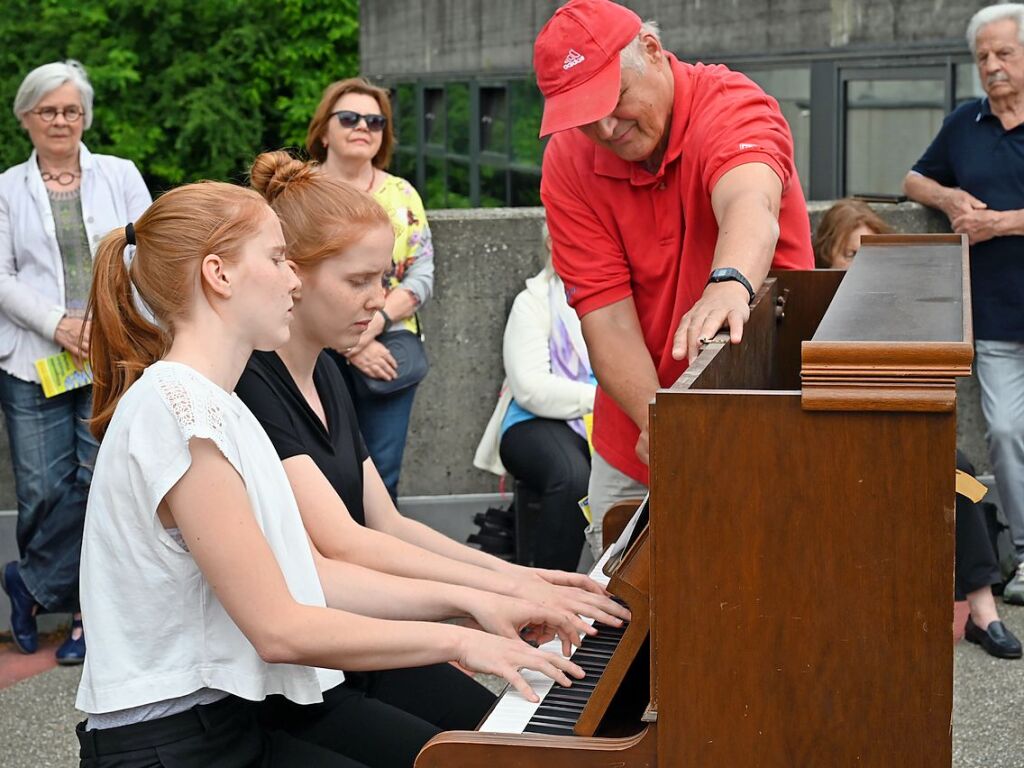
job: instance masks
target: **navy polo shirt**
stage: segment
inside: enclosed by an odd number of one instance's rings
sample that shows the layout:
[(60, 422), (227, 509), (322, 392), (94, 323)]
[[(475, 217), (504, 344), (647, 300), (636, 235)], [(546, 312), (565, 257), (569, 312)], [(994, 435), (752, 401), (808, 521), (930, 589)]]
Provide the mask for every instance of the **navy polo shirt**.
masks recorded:
[[(1024, 125), (1007, 131), (992, 112), (987, 98), (964, 103), (946, 118), (940, 131), (913, 169), (944, 186), (960, 188), (982, 201), (992, 210), (1000, 211), (1024, 209)], [(974, 338), (987, 340), (1024, 341), (1024, 236), (1004, 236), (971, 246), (971, 273)]]

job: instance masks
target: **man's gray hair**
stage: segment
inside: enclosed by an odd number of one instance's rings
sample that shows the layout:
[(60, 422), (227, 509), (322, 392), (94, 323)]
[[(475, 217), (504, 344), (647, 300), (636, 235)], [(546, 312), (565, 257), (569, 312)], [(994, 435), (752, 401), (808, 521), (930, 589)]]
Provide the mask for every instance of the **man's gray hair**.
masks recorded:
[(645, 49), (641, 38), (645, 34), (650, 34), (660, 42), (660, 30), (657, 22), (649, 20), (642, 23), (639, 33), (620, 53), (620, 63), (622, 68), (631, 68), (640, 72), (645, 71), (645, 62), (644, 57)]
[(977, 12), (968, 23), (966, 38), (972, 54), (976, 54), (976, 43), (978, 34), (983, 27), (994, 22), (1005, 20), (1012, 20), (1017, 24), (1018, 40), (1024, 46), (1024, 4), (1016, 3), (1004, 3), (985, 7)]
[(69, 60), (44, 64), (31, 71), (23, 80), (18, 90), (13, 103), (13, 112), (19, 119), (34, 108), (47, 94), (69, 82), (77, 88), (82, 101), (83, 113), (82, 117), (84, 129), (88, 129), (92, 124), (94, 92), (83, 66), (76, 60)]

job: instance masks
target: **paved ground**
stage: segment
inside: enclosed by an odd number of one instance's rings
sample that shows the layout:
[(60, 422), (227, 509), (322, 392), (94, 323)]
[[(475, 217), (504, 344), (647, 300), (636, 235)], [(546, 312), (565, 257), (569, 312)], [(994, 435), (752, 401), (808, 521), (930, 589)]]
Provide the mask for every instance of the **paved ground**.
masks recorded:
[[(976, 646), (961, 642), (954, 646), (953, 768), (1024, 768), (1024, 661), (1002, 661), (991, 658)], [(42, 650), (32, 659), (12, 658), (10, 645), (0, 642), (0, 768), (45, 768), (77, 765), (77, 745), (73, 728), (82, 716), (72, 707), (81, 669), (54, 667), (5, 688), (4, 670), (11, 671), (16, 664), (28, 665), (33, 673), (50, 666)], [(414, 499), (403, 500), (403, 511), (460, 541), (473, 529), (471, 508), (483, 508), (497, 499), (481, 497), (467, 501), (467, 509), (454, 513), (449, 501)], [(1024, 638), (1024, 608), (1001, 606), (1002, 617), (1018, 636)], [(499, 683), (493, 679), (484, 682), (494, 689)], [(966, 617), (961, 609), (960, 621)]]
[[(996, 661), (975, 646), (961, 642), (955, 646), (955, 670), (953, 726), (954, 768), (1024, 768), (1024, 662)], [(81, 673), (79, 669), (54, 668), (0, 691), (0, 764), (6, 768), (44, 768), (77, 765), (77, 748), (72, 729), (81, 716), (73, 708), (74, 693)], [(1024, 637), (1024, 608), (1007, 607), (1002, 610), (1004, 619), (1018, 635)]]

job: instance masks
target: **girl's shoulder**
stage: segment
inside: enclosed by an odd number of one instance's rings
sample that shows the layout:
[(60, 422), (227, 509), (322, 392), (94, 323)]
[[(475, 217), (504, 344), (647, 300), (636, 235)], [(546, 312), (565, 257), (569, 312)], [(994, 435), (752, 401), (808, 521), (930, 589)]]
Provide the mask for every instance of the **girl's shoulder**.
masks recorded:
[(159, 361), (149, 366), (141, 377), (131, 386), (119, 405), (110, 429), (118, 427), (132, 431), (136, 428), (162, 434), (174, 428), (186, 442), (193, 437), (208, 437), (223, 448), (224, 439), (230, 428), (227, 415), (241, 406), (236, 399), (197, 371), (184, 364), (170, 361)]

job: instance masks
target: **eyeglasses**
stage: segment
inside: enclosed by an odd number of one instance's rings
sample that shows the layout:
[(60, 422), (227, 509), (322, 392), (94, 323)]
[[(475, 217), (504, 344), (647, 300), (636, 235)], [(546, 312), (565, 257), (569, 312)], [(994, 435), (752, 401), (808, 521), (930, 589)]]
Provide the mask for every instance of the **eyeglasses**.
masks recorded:
[(372, 132), (379, 132), (383, 130), (387, 124), (387, 119), (384, 115), (378, 114), (362, 114), (348, 110), (343, 110), (332, 113), (332, 116), (336, 116), (340, 125), (345, 128), (349, 129), (354, 128), (359, 124), (360, 120), (364, 120), (368, 130)]
[(36, 115), (42, 120), (48, 123), (54, 121), (58, 115), (62, 115), (67, 123), (72, 123), (76, 122), (84, 116), (84, 111), (81, 107), (75, 106), (70, 106), (63, 109), (58, 109), (54, 107), (46, 107), (32, 111)]

